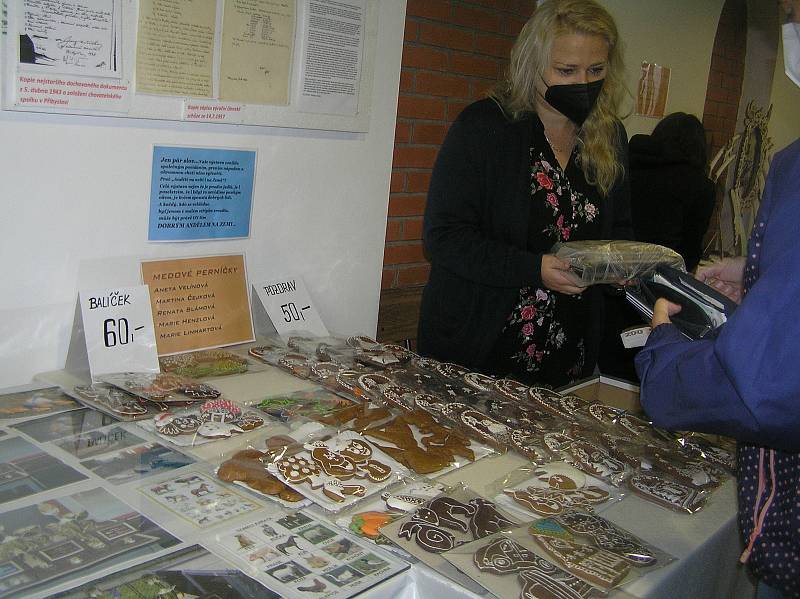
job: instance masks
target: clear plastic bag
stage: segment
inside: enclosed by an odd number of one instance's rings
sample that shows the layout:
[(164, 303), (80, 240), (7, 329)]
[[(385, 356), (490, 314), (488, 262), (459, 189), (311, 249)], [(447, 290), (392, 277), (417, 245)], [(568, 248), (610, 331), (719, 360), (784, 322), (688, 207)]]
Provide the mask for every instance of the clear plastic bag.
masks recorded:
[(685, 272), (685, 264), (681, 255), (669, 248), (654, 244), (630, 241), (587, 240), (555, 244), (551, 250), (556, 256), (569, 262), (571, 269), (580, 279), (584, 285), (604, 283), (619, 284), (651, 273), (657, 266), (667, 265)]
[(526, 466), (515, 470), (487, 485), (487, 491), (497, 503), (510, 512), (518, 515), (525, 520), (558, 515), (569, 509), (578, 508), (588, 511), (594, 511), (612, 502), (619, 501), (624, 497), (620, 490), (605, 482), (586, 474), (564, 462), (552, 462), (547, 464)]
[[(562, 515), (498, 533), (473, 542), (464, 544), (445, 554), (446, 559), (498, 597), (567, 597), (599, 597), (647, 573), (675, 561), (673, 556), (641, 540), (622, 528), (592, 513), (575, 510), (570, 510)], [(617, 591), (613, 597), (628, 597), (623, 591)]]
[(288, 445), (273, 453), (270, 459), (265, 459), (268, 471), (288, 486), (301, 493), (327, 511), (337, 512), (383, 490), (400, 479), (410, 474), (406, 468), (378, 449), (369, 444), (365, 438), (353, 431), (344, 431), (330, 436), (320, 436), (315, 440), (301, 444)]

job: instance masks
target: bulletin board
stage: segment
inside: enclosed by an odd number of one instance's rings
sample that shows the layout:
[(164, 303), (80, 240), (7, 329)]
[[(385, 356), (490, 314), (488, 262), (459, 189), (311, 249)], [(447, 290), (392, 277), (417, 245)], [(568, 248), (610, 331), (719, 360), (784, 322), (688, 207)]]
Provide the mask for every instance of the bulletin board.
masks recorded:
[(377, 22), (377, 0), (7, 0), (7, 32), (0, 45), (0, 99), (4, 110), (270, 126), (356, 132), (367, 132), (369, 124)]

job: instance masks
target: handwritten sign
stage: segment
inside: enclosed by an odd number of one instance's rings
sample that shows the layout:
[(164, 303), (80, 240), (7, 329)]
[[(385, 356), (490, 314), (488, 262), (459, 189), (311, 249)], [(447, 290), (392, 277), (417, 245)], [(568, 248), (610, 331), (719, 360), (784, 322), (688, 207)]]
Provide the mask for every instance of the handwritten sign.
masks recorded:
[(329, 333), (313, 304), (302, 279), (298, 277), (287, 277), (254, 286), (263, 307), (281, 337), (286, 339), (289, 335), (301, 332), (305, 332), (317, 337), (327, 337)]
[(102, 374), (126, 371), (141, 372), (159, 372), (153, 319), (150, 308), (150, 295), (147, 286), (137, 286), (102, 290), (80, 291), (79, 298), (90, 371), (93, 378)]
[(227, 123), (232, 124), (238, 124), (242, 123), (242, 110), (243, 106), (239, 104), (222, 103), (210, 101), (185, 100), (183, 104), (182, 118), (187, 121)]
[(255, 162), (255, 151), (156, 146), (153, 151), (149, 232), (149, 241), (178, 241), (245, 237), (249, 236)]
[(150, 286), (152, 312), (159, 355), (169, 354), (246, 342), (254, 340), (247, 287), (244, 255), (231, 255), (151, 261), (142, 262), (143, 281)]

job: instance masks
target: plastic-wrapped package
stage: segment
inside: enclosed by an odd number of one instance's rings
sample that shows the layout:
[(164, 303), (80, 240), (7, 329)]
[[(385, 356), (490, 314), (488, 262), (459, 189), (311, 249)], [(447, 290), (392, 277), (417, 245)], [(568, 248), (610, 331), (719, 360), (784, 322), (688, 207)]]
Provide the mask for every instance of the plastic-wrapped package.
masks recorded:
[[(524, 527), (518, 527), (455, 548), (444, 556), (448, 562), (497, 597), (550, 598), (592, 599), (605, 596), (606, 593), (560, 568), (537, 553), (534, 540)], [(614, 597), (630, 597), (620, 591)]]
[(569, 262), (571, 269), (585, 286), (602, 283), (620, 284), (651, 273), (661, 264), (685, 271), (684, 259), (675, 251), (660, 245), (631, 241), (587, 240), (555, 244), (551, 250), (556, 256)]
[(300, 492), (324, 509), (335, 512), (383, 490), (401, 477), (409, 474), (408, 470), (389, 456), (371, 445), (365, 438), (353, 431), (344, 431), (326, 438), (322, 437), (303, 444), (302, 448), (296, 448), (276, 453), (267, 466), (269, 472), (295, 490)]
[(206, 383), (202, 383), (190, 378), (170, 373), (112, 373), (99, 376), (101, 382), (108, 383), (144, 399), (165, 404), (195, 402), (218, 398), (222, 394), (216, 388)]
[(700, 457), (712, 463), (723, 467), (729, 471), (734, 472), (736, 468), (736, 460), (735, 441), (729, 438), (721, 437), (716, 437), (714, 441), (700, 433), (686, 433), (679, 436), (676, 441), (682, 449), (692, 455)]
[[(528, 526), (516, 527), (461, 546), (446, 554), (445, 558), (498, 597), (589, 597), (600, 596), (645, 574), (670, 564), (676, 559), (664, 551), (647, 543), (615, 524), (593, 513), (577, 510), (568, 510), (561, 515), (537, 521)], [(624, 592), (619, 591), (614, 597), (627, 597)]]
[(481, 539), (496, 532), (517, 526), (519, 522), (513, 517), (498, 509), (495, 504), (462, 485), (436, 497), (405, 517), (384, 527), (382, 531), (388, 538), (438, 572), (475, 592), (483, 592), (482, 588), (450, 564), (445, 558), (446, 553), (453, 550), (463, 543)]
[(707, 499), (707, 492), (690, 485), (683, 484), (667, 478), (644, 472), (640, 472), (627, 479), (627, 485), (630, 490), (644, 499), (662, 507), (681, 512), (695, 513), (704, 507)]
[(223, 376), (248, 372), (255, 364), (252, 360), (223, 349), (210, 349), (159, 357), (159, 364), (162, 372), (170, 372), (192, 378), (202, 378)]
[(432, 499), (450, 489), (446, 485), (432, 481), (425, 477), (416, 475), (404, 478), (377, 497), (363, 502), (337, 513), (334, 523), (360, 537), (368, 539), (387, 550), (398, 555), (410, 563), (417, 562), (416, 558), (392, 542), (381, 532), (382, 528), (412, 512)]
[(161, 411), (160, 405), (153, 401), (149, 401), (127, 392), (113, 385), (105, 383), (95, 383), (93, 384), (75, 386), (72, 391), (68, 393), (86, 405), (124, 421), (128, 421), (152, 417)]
[(617, 488), (603, 481), (588, 475), (564, 462), (551, 462), (546, 464), (526, 466), (513, 471), (488, 485), (487, 490), (501, 506), (525, 519), (558, 515), (569, 509), (576, 508), (593, 511), (612, 502), (621, 500), (624, 494)]
[(363, 430), (362, 434), (375, 446), (418, 474), (429, 475), (440, 475), (495, 452), (485, 446), (473, 442), (460, 431), (437, 423), (430, 413), (418, 409), (411, 412), (403, 413), (385, 422), (371, 426)]
[(254, 403), (252, 407), (256, 408), (267, 415), (282, 421), (287, 421), (293, 418), (304, 417), (318, 421), (341, 410), (355, 406), (354, 402), (321, 388), (316, 388), (268, 396)]
[(181, 447), (193, 447), (221, 441), (259, 429), (265, 424), (265, 419), (258, 412), (226, 399), (216, 398), (185, 408), (162, 412), (147, 420), (137, 420), (137, 425), (174, 445)]
[(216, 472), (217, 477), (222, 481), (234, 483), (247, 488), (251, 491), (274, 500), (287, 507), (298, 508), (311, 504), (302, 494), (292, 489), (273, 475), (268, 472), (265, 463), (268, 458), (267, 452), (252, 448), (239, 450), (222, 463), (221, 463)]

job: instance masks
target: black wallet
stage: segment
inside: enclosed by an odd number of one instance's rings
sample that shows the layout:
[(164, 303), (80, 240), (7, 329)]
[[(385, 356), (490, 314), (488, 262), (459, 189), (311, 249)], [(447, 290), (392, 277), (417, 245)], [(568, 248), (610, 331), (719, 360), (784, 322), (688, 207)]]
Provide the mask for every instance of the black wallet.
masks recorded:
[(688, 339), (704, 339), (728, 320), (736, 308), (737, 304), (711, 287), (695, 279), (689, 274), (668, 266), (659, 266), (650, 274), (640, 279), (634, 284), (626, 288), (626, 298), (637, 310), (648, 323), (652, 319), (654, 306), (657, 299), (662, 297), (681, 306), (681, 312), (669, 318)]

